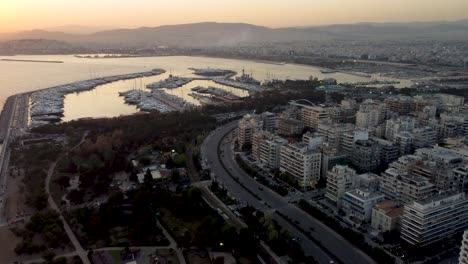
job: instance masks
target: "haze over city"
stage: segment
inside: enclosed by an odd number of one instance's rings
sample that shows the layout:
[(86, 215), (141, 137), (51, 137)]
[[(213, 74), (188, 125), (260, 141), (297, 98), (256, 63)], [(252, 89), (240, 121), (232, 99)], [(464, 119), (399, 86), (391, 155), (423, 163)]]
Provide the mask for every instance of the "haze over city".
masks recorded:
[(468, 263), (468, 0), (92, 0), (0, 0), (0, 129), (0, 263), (25, 264), (258, 264), (391, 264)]
[(0, 2), (0, 32), (10, 32), (34, 29), (46, 29), (69, 25), (91, 26), (99, 29), (104, 28), (132, 28), (146, 26), (154, 26), (211, 21), (222, 22), (241, 22), (270, 27), (285, 27), (367, 22), (400, 22), (423, 21), (458, 20), (467, 18), (468, 1), (462, 0), (448, 0), (444, 1), (434, 0), (378, 0), (357, 0), (353, 1), (343, 0), (300, 0), (280, 1), (258, 0), (253, 1), (243, 0), (228, 0), (224, 1), (206, 0), (191, 1), (185, 0), (163, 1), (141, 0), (137, 1), (87, 0), (72, 0), (68, 1), (56, 0), (5, 0)]

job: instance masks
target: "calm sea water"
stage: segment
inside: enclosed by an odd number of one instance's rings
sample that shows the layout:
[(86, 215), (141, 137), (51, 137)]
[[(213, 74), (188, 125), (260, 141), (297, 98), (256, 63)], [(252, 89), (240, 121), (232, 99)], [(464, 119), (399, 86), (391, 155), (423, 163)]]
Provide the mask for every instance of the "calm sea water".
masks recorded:
[[(155, 68), (165, 69), (167, 73), (163, 75), (132, 80), (121, 81), (109, 84), (103, 85), (92, 91), (68, 95), (65, 101), (65, 121), (83, 117), (115, 116), (134, 113), (137, 111), (136, 107), (124, 104), (123, 98), (118, 96), (118, 92), (124, 91), (135, 88), (142, 88), (146, 84), (166, 78), (171, 73), (178, 76), (193, 76), (188, 68), (218, 68), (234, 70), (241, 74), (242, 69), (259, 80), (278, 79), (306, 79), (312, 76), (322, 79), (331, 77), (336, 79), (340, 82), (350, 82), (367, 81), (375, 79), (384, 79), (388, 80), (391, 78), (381, 78), (376, 75), (371, 78), (361, 77), (342, 73), (322, 74), (319, 67), (290, 64), (276, 64), (252, 61), (201, 57), (189, 57), (179, 56), (132, 58), (88, 59), (79, 58), (69, 55), (43, 55), (39, 56), (28, 56), (0, 57), (1, 58), (28, 60), (41, 60), (64, 61), (60, 64), (50, 63), (0, 61), (0, 105), (2, 106), (8, 96), (18, 93), (36, 90), (53, 86), (91, 78), (135, 72), (146, 71)], [(200, 85), (206, 86), (210, 85), (226, 89), (240, 96), (246, 96), (248, 92), (237, 89), (215, 84), (209, 81), (195, 81), (180, 88), (169, 90), (169, 93), (182, 97), (188, 101), (197, 104), (199, 103), (188, 95), (190, 88)], [(409, 80), (403, 80), (401, 86), (411, 85)]]

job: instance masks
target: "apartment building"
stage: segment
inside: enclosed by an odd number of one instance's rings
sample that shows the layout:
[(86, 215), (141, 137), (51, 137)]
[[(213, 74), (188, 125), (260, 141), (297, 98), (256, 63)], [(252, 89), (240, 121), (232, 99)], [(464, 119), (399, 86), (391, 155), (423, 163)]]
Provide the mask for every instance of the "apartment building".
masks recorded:
[(311, 148), (306, 144), (302, 142), (281, 146), (280, 155), (280, 171), (283, 173), (287, 173), (293, 177), (302, 187), (312, 186), (316, 184), (320, 178), (321, 156), (320, 152)]
[(423, 246), (434, 243), (451, 236), (468, 228), (468, 200), (464, 193), (446, 192), (448, 193), (439, 194), (420, 201), (414, 201), (405, 205), (402, 219), (401, 238), (412, 245)]

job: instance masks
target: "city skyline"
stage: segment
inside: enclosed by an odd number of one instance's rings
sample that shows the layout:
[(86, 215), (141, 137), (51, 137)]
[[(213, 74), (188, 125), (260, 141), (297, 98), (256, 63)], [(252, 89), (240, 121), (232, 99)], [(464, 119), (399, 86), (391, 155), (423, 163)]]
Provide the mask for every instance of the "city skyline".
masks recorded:
[(202, 0), (195, 2), (191, 2), (184, 0), (177, 0), (166, 3), (145, 0), (139, 1), (137, 5), (133, 2), (115, 4), (114, 1), (104, 0), (97, 3), (88, 0), (82, 1), (71, 1), (45, 0), (40, 2), (31, 0), (22, 0), (18, 1), (5, 1), (0, 4), (0, 32), (11, 32), (35, 29), (45, 29), (70, 25), (90, 26), (98, 28), (133, 28), (146, 26), (150, 27), (164, 25), (193, 23), (210, 21), (221, 22), (240, 22), (275, 28), (286, 27), (337, 24), (348, 24), (364, 22), (401, 22), (455, 20), (467, 19), (468, 17), (464, 11), (468, 9), (468, 2), (461, 0), (451, 0), (442, 2), (434, 0), (425, 1), (421, 0), (413, 0), (409, 3), (403, 0), (390, 1), (384, 0), (377, 3), (370, 0), (360, 0), (351, 2), (342, 0), (318, 1), (293, 0), (288, 2), (271, 4), (268, 0), (258, 0), (253, 3), (245, 0), (234, 1), (230, 0), (221, 3), (211, 0)]

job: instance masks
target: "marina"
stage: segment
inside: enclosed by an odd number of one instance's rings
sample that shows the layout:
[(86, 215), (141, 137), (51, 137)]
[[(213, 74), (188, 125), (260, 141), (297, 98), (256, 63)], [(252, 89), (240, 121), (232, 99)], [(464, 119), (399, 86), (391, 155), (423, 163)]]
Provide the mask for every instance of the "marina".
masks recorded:
[(237, 81), (230, 79), (214, 79), (213, 81), (216, 83), (229, 86), (235, 87), (237, 88), (246, 90), (250, 92), (259, 92), (263, 90), (264, 90), (264, 88), (257, 84), (246, 83)]
[(238, 73), (237, 72), (230, 70), (221, 69), (203, 68), (202, 69), (198, 68), (189, 68), (189, 70), (192, 70), (195, 75), (206, 77), (222, 77), (229, 78), (236, 75)]
[(30, 95), (30, 107), (31, 127), (35, 127), (52, 123), (59, 122), (63, 116), (64, 110), (64, 100), (66, 95), (72, 93), (77, 93), (94, 89), (96, 86), (121, 80), (138, 78), (146, 76), (160, 75), (166, 71), (159, 69), (155, 69), (147, 72), (144, 72), (105, 77), (82, 81), (54, 87), (40, 91), (34, 92)]
[(166, 79), (156, 82), (148, 84), (146, 87), (150, 89), (156, 89), (165, 88), (172, 89), (180, 87), (194, 80), (192, 79), (194, 78), (189, 78), (179, 77), (171, 75), (168, 75), (170, 76)]
[[(74, 120), (82, 118), (110, 117), (133, 114), (143, 110), (132, 104), (127, 104), (119, 94), (137, 86), (143, 91), (152, 92), (145, 85), (156, 83), (155, 88), (182, 99), (196, 106), (217, 102), (213, 95), (196, 93), (190, 89), (199, 86), (220, 88), (242, 98), (264, 89), (260, 83), (275, 79), (281, 80), (288, 79), (307, 79), (312, 76), (320, 79), (333, 78), (339, 83), (378, 85), (379, 82), (392, 85), (398, 88), (403, 87), (409, 87), (413, 84), (413, 80), (386, 78), (374, 73), (371, 78), (361, 77), (343, 72), (325, 74), (321, 72), (322, 68), (310, 66), (291, 64), (273, 64), (242, 60), (214, 58), (172, 56), (164, 57), (110, 58), (103, 60), (97, 60), (90, 58), (79, 58), (69, 55), (19, 55), (14, 58), (20, 60), (45, 61), (61, 61), (65, 63), (45, 63), (38, 67), (33, 63), (28, 63), (0, 61), (0, 82), (16, 93), (35, 91), (30, 99), (31, 111), (31, 126)], [(221, 69), (240, 73), (228, 79), (224, 77), (208, 77), (194, 74), (194, 69), (203, 70)], [(153, 68), (159, 68), (169, 70), (158, 75), (144, 76), (128, 74), (145, 72)], [(0, 94), (0, 103), (4, 102), (9, 93)], [(146, 104), (140, 105), (144, 109), (152, 109), (157, 107), (145, 107), (150, 104), (145, 100)], [(131, 79), (114, 78), (105, 76), (126, 76)], [(164, 86), (159, 82), (166, 80)], [(248, 75), (244, 69), (248, 69)]]
[[(209, 94), (213, 100), (228, 102), (238, 102), (241, 98), (237, 96), (232, 93), (219, 88), (214, 87), (210, 86), (206, 88), (204, 87), (198, 86), (191, 89), (193, 91), (200, 94)], [(192, 98), (194, 93), (191, 93)]]
[(119, 93), (119, 95), (124, 97), (124, 99), (127, 104), (136, 105), (139, 110), (144, 111), (156, 111), (164, 113), (174, 111), (182, 111), (191, 109), (195, 107), (195, 105), (190, 103), (179, 97), (169, 94), (164, 91), (160, 90), (155, 90), (151, 92), (148, 92), (140, 90), (130, 90), (128, 91)]

